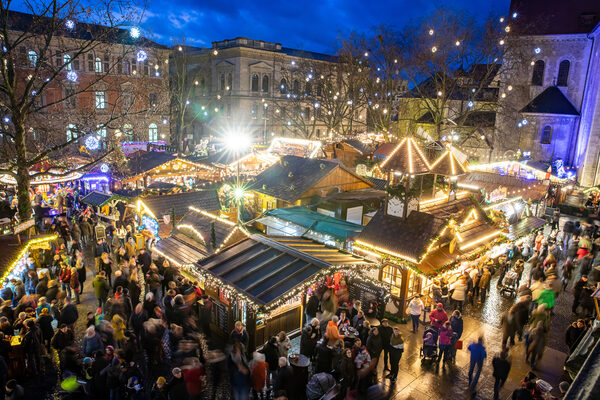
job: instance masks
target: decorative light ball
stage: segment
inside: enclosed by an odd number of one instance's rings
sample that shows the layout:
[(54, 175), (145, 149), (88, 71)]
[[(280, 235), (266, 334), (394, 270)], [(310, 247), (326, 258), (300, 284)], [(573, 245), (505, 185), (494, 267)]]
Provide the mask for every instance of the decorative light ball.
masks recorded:
[(137, 61), (139, 62), (143, 62), (147, 60), (148, 56), (148, 54), (143, 50), (139, 50), (137, 53)]
[(534, 49), (534, 53), (536, 54), (540, 54), (541, 52), (541, 48), (537, 47)]
[(287, 124), (289, 126), (291, 126), (291, 121), (288, 121)]
[(460, 46), (461, 42), (460, 44), (460, 41), (457, 40), (455, 43), (456, 46)]
[(219, 110), (218, 106), (217, 108), (216, 106), (214, 109), (215, 112), (218, 112)]
[(513, 89), (512, 85), (508, 85), (507, 89), (510, 91)]
[(85, 141), (85, 147), (89, 150), (96, 150), (100, 147), (100, 143), (97, 137), (93, 135), (91, 135), (87, 137)]
[(441, 92), (443, 91), (438, 91), (437, 94), (438, 97), (441, 97), (443, 93)]
[(504, 22), (505, 18), (504, 20), (504, 17), (501, 17), (499, 20), (501, 23)]
[(469, 101), (467, 104), (468, 107), (471, 108), (475, 105), (474, 104), (473, 101)]
[(365, 57), (368, 57), (369, 55), (368, 51), (367, 53), (366, 51), (364, 54)]
[(216, 55), (214, 56), (218, 55), (218, 50), (215, 49), (213, 52), (213, 55)]
[(160, 76), (160, 73), (159, 72), (155, 72), (155, 76), (158, 77)]
[(507, 25), (504, 30), (506, 31), (504, 32), (508, 32), (506, 33), (510, 32), (510, 26)]
[(69, 71), (66, 76), (67, 79), (72, 82), (76, 82), (78, 80), (78, 76), (77, 72), (73, 71)]
[(531, 61), (531, 63), (530, 63), (532, 66), (535, 65), (535, 61)]
[(507, 97), (506, 96), (506, 93), (502, 93), (501, 96), (503, 98)]
[(10, 122), (10, 118), (8, 117), (4, 117), (3, 121), (6, 123), (9, 123)]
[(524, 119), (520, 122), (524, 125), (527, 125), (528, 121), (527, 119)]
[(168, 120), (167, 119), (163, 119), (163, 121), (162, 121), (165, 126), (168, 122)]
[(182, 46), (178, 46), (178, 51), (182, 51), (183, 50)]
[(296, 65), (296, 63), (293, 59), (291, 62), (291, 65)]
[(472, 88), (471, 92), (472, 90), (472, 93), (475, 93), (476, 89), (474, 88)]
[(139, 38), (141, 34), (139, 27), (132, 27), (130, 30), (130, 36), (135, 39)]
[(188, 105), (190, 104), (190, 101), (188, 100), (186, 100), (185, 104)]
[(73, 20), (69, 19), (65, 21), (65, 27), (69, 30), (73, 30), (75, 27), (75, 22)]
[(522, 127), (522, 123), (520, 122), (516, 125), (520, 128)]
[(432, 53), (435, 53), (437, 51), (437, 47), (435, 46), (434, 45), (431, 49)]
[(433, 35), (434, 34), (434, 30), (432, 29), (429, 30), (429, 35)]
[(517, 18), (518, 14), (519, 13), (515, 12), (512, 14), (512, 18)]
[(100, 169), (101, 172), (106, 173), (109, 171), (109, 167), (106, 163), (102, 163), (104, 164), (101, 164)]
[(318, 103), (314, 103), (314, 107), (317, 108), (321, 107), (320, 106), (320, 104)]
[(504, 40), (500, 40), (499, 43), (500, 45), (504, 45), (505, 41)]

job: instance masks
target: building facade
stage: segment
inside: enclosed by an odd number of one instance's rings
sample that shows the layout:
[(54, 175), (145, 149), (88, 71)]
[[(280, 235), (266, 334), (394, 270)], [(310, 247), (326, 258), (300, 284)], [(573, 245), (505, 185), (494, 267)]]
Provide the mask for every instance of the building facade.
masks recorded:
[[(194, 86), (189, 100), (191, 109), (186, 115), (185, 138), (197, 143), (200, 139), (225, 133), (229, 129), (243, 129), (251, 133), (258, 143), (267, 143), (272, 136), (295, 136), (318, 139), (331, 134), (331, 124), (327, 123), (322, 113), (326, 113), (318, 103), (323, 90), (320, 80), (329, 82), (338, 61), (336, 57), (324, 54), (287, 48), (278, 43), (272, 43), (240, 37), (235, 39), (213, 42), (212, 48), (206, 49), (179, 46), (173, 50), (188, 53), (182, 58), (187, 65), (187, 83)], [(355, 110), (351, 121), (342, 123), (354, 123), (357, 130), (363, 129), (366, 121), (364, 110)]]
[(520, 56), (508, 55), (505, 62), (514, 64), (501, 78), (501, 91), (506, 96), (499, 98), (499, 109), (515, 111), (498, 113), (496, 120), (495, 146), (496, 152), (503, 155), (529, 151), (532, 159), (552, 163), (562, 160), (563, 164), (577, 169), (578, 181), (584, 186), (600, 184), (600, 171), (598, 167), (600, 159), (600, 81), (600, 54), (598, 41), (600, 34), (600, 3), (586, 0), (570, 1), (512, 0), (507, 22), (512, 32), (510, 39)]

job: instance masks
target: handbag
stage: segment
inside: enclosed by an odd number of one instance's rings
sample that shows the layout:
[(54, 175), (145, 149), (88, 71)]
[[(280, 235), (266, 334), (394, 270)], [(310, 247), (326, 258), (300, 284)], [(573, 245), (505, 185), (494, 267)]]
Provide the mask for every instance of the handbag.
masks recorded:
[(455, 344), (455, 349), (460, 350), (463, 348), (463, 341), (461, 340), (457, 340)]
[(407, 306), (405, 310), (405, 314), (407, 315), (411, 315), (411, 311), (410, 307)]

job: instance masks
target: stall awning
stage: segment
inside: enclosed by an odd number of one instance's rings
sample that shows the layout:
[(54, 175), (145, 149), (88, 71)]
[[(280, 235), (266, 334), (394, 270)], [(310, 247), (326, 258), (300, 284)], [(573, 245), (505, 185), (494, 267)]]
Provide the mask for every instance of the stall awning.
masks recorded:
[(94, 206), (100, 207), (107, 203), (113, 196), (110, 194), (105, 193), (96, 191), (93, 191), (81, 199), (82, 203)]
[(364, 265), (371, 264), (373, 263), (349, 253), (345, 252), (339, 250), (311, 240), (299, 237), (292, 237), (282, 236), (280, 237), (269, 237), (284, 245), (303, 252), (326, 262), (331, 265)]
[(177, 266), (179, 266), (196, 263), (208, 255), (206, 247), (202, 246), (201, 242), (195, 242), (186, 237), (185, 235), (177, 233), (159, 241), (154, 245), (153, 250), (166, 258)]
[(156, 217), (161, 218), (165, 215), (171, 215), (174, 209), (175, 216), (182, 216), (188, 212), (191, 205), (205, 210), (212, 211), (220, 210), (220, 204), (217, 191), (210, 189), (206, 190), (193, 191), (175, 194), (144, 197), (140, 199), (152, 212)]
[(313, 233), (319, 235), (329, 236), (338, 241), (345, 242), (350, 238), (358, 235), (362, 231), (363, 226), (319, 213), (308, 209), (304, 207), (299, 206), (270, 210), (264, 213), (263, 217), (256, 221), (271, 228), (283, 231), (289, 230), (287, 224), (292, 224), (295, 229), (295, 236), (301, 236), (305, 233)]

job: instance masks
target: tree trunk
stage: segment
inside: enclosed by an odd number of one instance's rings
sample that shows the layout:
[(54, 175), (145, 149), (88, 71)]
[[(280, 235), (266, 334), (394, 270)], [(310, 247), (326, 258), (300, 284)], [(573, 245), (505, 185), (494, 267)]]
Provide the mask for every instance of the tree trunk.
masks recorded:
[(177, 142), (176, 147), (178, 153), (183, 153), (183, 137), (185, 113), (184, 112), (180, 112), (178, 116), (179, 121), (177, 121), (177, 131), (176, 138), (175, 138)]
[(30, 183), (29, 166), (27, 162), (27, 158), (25, 142), (25, 131), (24, 122), (20, 121), (13, 121), (15, 130), (15, 144), (17, 163), (17, 188), (18, 210), (19, 217), (21, 221), (27, 221), (31, 216), (32, 211), (31, 204), (31, 200), (29, 194)]

